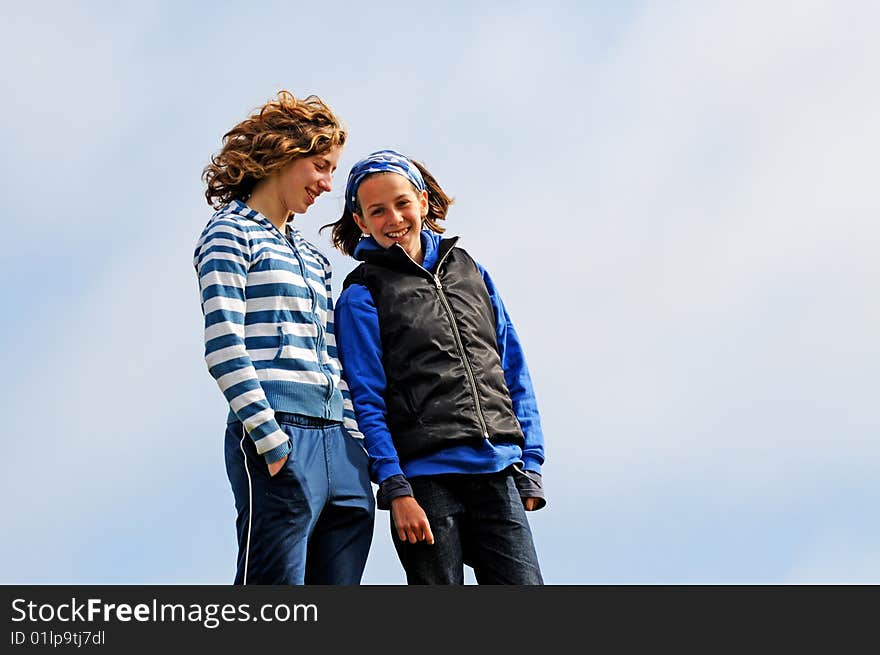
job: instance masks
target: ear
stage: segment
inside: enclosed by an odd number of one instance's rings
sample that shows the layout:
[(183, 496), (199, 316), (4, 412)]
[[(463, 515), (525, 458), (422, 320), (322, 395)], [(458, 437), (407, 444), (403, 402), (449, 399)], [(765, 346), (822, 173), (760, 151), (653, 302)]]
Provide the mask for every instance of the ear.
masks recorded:
[(429, 204), (428, 201), (428, 195), (427, 191), (421, 191), (419, 195), (419, 199), (421, 210), (421, 215), (422, 219), (426, 218), (428, 211)]
[(352, 216), (356, 224), (363, 234), (368, 234), (369, 232), (366, 222), (362, 219), (360, 215), (356, 213), (352, 213)]

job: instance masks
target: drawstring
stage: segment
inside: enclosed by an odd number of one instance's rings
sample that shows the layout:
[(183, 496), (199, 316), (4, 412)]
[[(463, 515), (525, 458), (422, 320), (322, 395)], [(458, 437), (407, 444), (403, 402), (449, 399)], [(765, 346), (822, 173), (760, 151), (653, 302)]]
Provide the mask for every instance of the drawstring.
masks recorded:
[(244, 426), (242, 423), (242, 437), (240, 441), (240, 448), (242, 452), (245, 471), (248, 479), (248, 523), (246, 545), (243, 579), (243, 584), (247, 585), (247, 578), (249, 555), (251, 533), (252, 511), (252, 488), (251, 477), (247, 465), (247, 459), (243, 444), (246, 434)]

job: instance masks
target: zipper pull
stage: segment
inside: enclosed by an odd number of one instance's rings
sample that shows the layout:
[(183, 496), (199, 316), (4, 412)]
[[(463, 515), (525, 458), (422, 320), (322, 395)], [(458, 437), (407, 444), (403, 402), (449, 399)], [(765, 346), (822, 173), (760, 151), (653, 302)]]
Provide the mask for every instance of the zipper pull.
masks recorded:
[(432, 277), (434, 277), (435, 285), (437, 289), (442, 291), (442, 286), (438, 275), (436, 275)]

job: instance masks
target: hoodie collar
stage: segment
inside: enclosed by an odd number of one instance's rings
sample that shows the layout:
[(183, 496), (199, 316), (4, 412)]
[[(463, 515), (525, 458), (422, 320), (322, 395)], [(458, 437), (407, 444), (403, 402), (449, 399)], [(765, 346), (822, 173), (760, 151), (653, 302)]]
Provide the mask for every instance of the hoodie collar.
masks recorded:
[[(438, 256), (438, 247), (441, 239), (440, 235), (432, 231), (422, 229), (420, 233), (421, 244), (424, 254), (424, 259), (422, 267), (427, 270), (433, 269), (437, 262)], [(356, 246), (354, 254), (355, 259), (362, 261), (364, 260), (366, 253), (383, 249), (372, 236), (368, 236), (361, 239)]]
[(229, 204), (217, 213), (224, 214), (231, 213), (251, 220), (265, 227), (265, 228), (278, 233), (283, 237), (290, 237), (295, 238), (299, 236), (298, 232), (293, 226), (291, 221), (287, 221), (284, 230), (280, 230), (265, 216), (259, 212), (251, 208), (241, 200), (233, 199)]

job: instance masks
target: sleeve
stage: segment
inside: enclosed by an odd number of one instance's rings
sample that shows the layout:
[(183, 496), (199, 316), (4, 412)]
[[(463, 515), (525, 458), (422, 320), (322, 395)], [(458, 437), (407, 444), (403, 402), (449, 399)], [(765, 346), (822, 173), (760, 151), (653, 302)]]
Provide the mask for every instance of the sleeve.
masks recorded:
[(525, 446), (523, 450), (523, 462), (525, 470), (540, 474), (544, 458), (544, 439), (539, 412), (534, 390), (521, 343), (496, 287), (487, 270), (477, 263), (477, 267), (484, 281), (495, 312), (497, 343), (507, 386), (510, 393), (514, 411), (523, 431), (525, 439)]
[(231, 221), (220, 220), (209, 226), (197, 248), (195, 265), (200, 287), (204, 326), (205, 358), (210, 374), (214, 377), (235, 416), (241, 421), (259, 453), (270, 463), (282, 458), (290, 452), (289, 440), (276, 421), (245, 345), (246, 282), (250, 263), (250, 245), (245, 233)]
[(348, 287), (341, 293), (336, 311), (338, 348), (344, 375), (347, 380), (359, 426), (364, 436), (367, 451), (371, 460), (371, 475), (378, 485), (393, 475), (404, 475), (387, 424), (387, 408), (385, 402), (386, 379), (383, 363), (378, 314), (371, 295), (366, 287), (356, 284)]
[(546, 506), (546, 499), (543, 487), (542, 475), (533, 471), (527, 470), (521, 470), (517, 467), (514, 467), (517, 474), (513, 477), (519, 494), (522, 499), (531, 498), (535, 498), (539, 500), (534, 510), (540, 509)]
[(391, 501), (396, 498), (406, 496), (413, 496), (413, 492), (410, 483), (402, 474), (397, 474), (386, 478), (379, 487), (376, 497), (377, 508), (381, 510), (391, 510)]
[(339, 355), (335, 332), (335, 313), (332, 295), (332, 269), (328, 259), (320, 254), (324, 266), (327, 303), (328, 307), (326, 332), (327, 336), (327, 347), (328, 355), (339, 369), (340, 375), (338, 385), (343, 398), (343, 425), (352, 436), (362, 440), (365, 436), (360, 432), (356, 418), (349, 388), (344, 375), (344, 370)]

